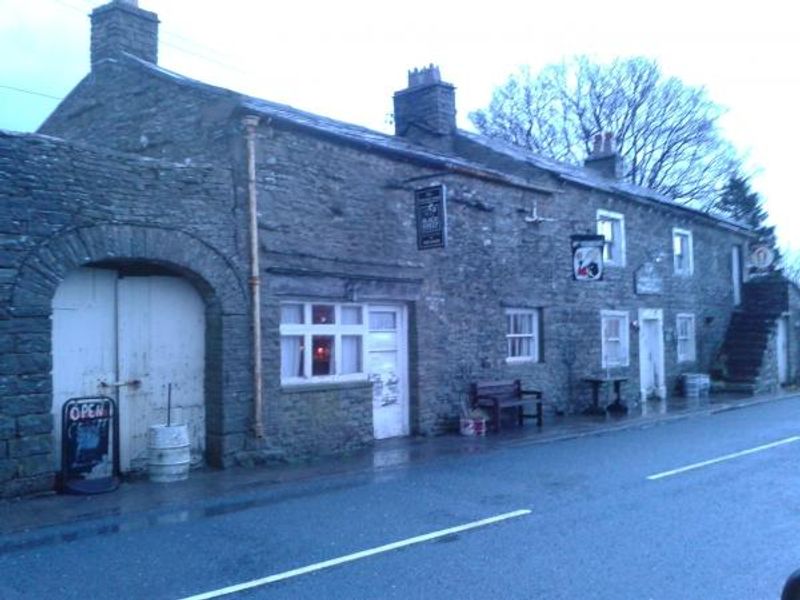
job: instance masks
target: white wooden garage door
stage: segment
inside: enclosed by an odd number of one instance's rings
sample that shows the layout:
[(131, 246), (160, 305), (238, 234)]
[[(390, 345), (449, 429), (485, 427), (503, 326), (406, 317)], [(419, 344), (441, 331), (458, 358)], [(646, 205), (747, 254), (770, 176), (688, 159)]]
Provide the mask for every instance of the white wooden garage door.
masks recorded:
[(70, 274), (59, 287), (53, 299), (53, 413), (55, 422), (56, 467), (60, 467), (61, 431), (61, 406), (70, 397), (107, 394), (118, 402), (120, 417), (120, 462), (123, 472), (145, 469), (147, 458), (147, 432), (150, 425), (167, 423), (167, 390), (170, 383), (172, 391), (172, 423), (185, 423), (189, 425), (193, 463), (202, 460), (205, 441), (204, 381), (204, 344), (205, 322), (203, 301), (191, 285), (180, 278), (167, 276), (121, 276), (117, 271), (108, 269), (82, 268)]

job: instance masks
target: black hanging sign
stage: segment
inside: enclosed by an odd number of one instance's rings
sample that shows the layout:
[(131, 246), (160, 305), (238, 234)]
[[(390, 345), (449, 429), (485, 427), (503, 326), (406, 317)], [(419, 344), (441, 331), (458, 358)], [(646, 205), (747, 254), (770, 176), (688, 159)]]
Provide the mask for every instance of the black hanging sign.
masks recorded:
[(603, 251), (605, 240), (604, 235), (573, 235), (571, 238), (573, 262), (573, 279), (580, 281), (594, 281), (601, 280), (603, 276), (604, 265), (603, 260)]
[(72, 397), (62, 407), (62, 426), (61, 487), (63, 491), (71, 493), (89, 494), (113, 491), (119, 485), (118, 418), (115, 401), (108, 396)]
[(447, 239), (446, 190), (444, 184), (415, 190), (415, 208), (418, 249), (445, 248)]

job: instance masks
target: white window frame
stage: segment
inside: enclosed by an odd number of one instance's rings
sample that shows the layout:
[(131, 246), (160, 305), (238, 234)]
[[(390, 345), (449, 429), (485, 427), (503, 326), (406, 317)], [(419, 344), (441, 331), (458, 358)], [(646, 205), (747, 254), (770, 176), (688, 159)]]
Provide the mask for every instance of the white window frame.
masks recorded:
[[(281, 302), (281, 307), (288, 305), (299, 305), (303, 307), (303, 324), (280, 324), (280, 337), (302, 336), (305, 350), (303, 356), (305, 376), (284, 377), (282, 370), (283, 356), (281, 356), (281, 385), (293, 385), (313, 383), (358, 381), (367, 380), (366, 366), (367, 354), (368, 315), (367, 305), (349, 302), (340, 302), (294, 300)], [(334, 375), (312, 375), (313, 366), (311, 349), (313, 336), (334, 336)], [(360, 371), (355, 373), (341, 374), (342, 362), (342, 336), (357, 336), (361, 338), (361, 360)], [(311, 324), (313, 305), (334, 306), (334, 324)], [(361, 309), (361, 324), (353, 325), (342, 325), (342, 307), (356, 307)]]
[[(619, 367), (628, 367), (630, 363), (630, 352), (629, 313), (626, 311), (604, 310), (601, 313), (601, 366), (603, 369)], [(623, 357), (620, 362), (609, 362), (607, 345), (610, 340), (606, 338), (606, 322), (612, 319), (620, 319), (620, 339), (612, 341), (619, 341), (621, 345), (621, 353)]]
[[(614, 230), (614, 223), (618, 224), (619, 228), (619, 239), (607, 240), (604, 246), (603, 254), (604, 260), (604, 265), (615, 267), (624, 267), (626, 264), (626, 250), (625, 219), (624, 214), (610, 211), (603, 209), (598, 209), (596, 215), (596, 227), (598, 235), (604, 235), (602, 222), (612, 222), (612, 233)], [(616, 247), (619, 251), (619, 256), (613, 259), (609, 257), (611, 253), (608, 247)]]
[[(672, 248), (674, 273), (678, 275), (691, 276), (694, 271), (693, 248), (693, 236), (690, 230), (679, 228), (673, 228), (672, 233)], [(678, 238), (685, 238), (687, 242), (686, 247), (688, 258), (686, 266), (681, 268), (678, 264), (678, 255), (675, 251), (676, 241)]]
[[(696, 321), (694, 313), (678, 313), (676, 317), (676, 349), (678, 362), (692, 362), (696, 361)], [(685, 320), (688, 324), (688, 335), (681, 337), (681, 322)], [(686, 352), (681, 352), (681, 342), (685, 342), (688, 347)]]
[[(541, 340), (541, 309), (506, 308), (505, 312), (506, 320), (506, 331), (505, 335), (507, 348), (506, 362), (509, 363), (541, 362), (540, 346)], [(530, 315), (532, 318), (532, 333), (513, 333), (509, 332), (508, 327), (509, 317), (515, 315)], [(511, 356), (511, 339), (526, 338), (531, 339), (531, 352), (529, 355)]]

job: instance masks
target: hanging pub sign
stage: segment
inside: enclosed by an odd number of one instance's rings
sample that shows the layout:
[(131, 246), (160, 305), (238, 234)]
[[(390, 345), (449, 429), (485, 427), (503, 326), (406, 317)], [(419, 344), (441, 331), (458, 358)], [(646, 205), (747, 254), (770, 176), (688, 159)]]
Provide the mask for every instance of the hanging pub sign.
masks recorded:
[(420, 250), (445, 247), (447, 240), (446, 189), (443, 184), (416, 190), (414, 194), (415, 198), (415, 209), (417, 236), (417, 245)]
[(108, 396), (73, 397), (63, 404), (62, 418), (61, 489), (67, 493), (89, 494), (113, 491), (119, 485), (118, 418), (115, 402)]
[(602, 279), (604, 267), (603, 260), (603, 251), (605, 240), (604, 236), (600, 235), (572, 235), (571, 237), (573, 264), (573, 276), (575, 280), (582, 281), (596, 281)]
[(760, 245), (753, 248), (750, 255), (750, 263), (753, 268), (760, 271), (766, 270), (771, 266), (775, 259), (775, 252), (769, 247), (764, 245)]

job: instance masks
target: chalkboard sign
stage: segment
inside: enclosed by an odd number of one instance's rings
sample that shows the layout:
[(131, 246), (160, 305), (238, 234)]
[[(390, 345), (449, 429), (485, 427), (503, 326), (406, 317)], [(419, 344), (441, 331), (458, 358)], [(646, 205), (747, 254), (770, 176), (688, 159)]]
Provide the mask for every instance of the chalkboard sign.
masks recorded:
[(444, 184), (420, 189), (415, 191), (415, 207), (418, 249), (444, 248), (446, 246), (447, 230), (446, 199), (446, 190)]
[(61, 485), (63, 491), (73, 493), (89, 494), (111, 491), (118, 487), (119, 460), (118, 451), (118, 418), (115, 402), (108, 396), (74, 397), (66, 401), (62, 409), (62, 454)]

